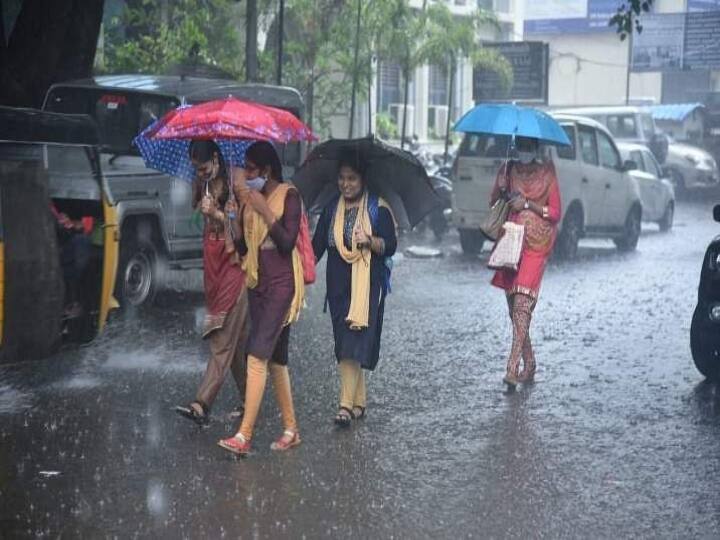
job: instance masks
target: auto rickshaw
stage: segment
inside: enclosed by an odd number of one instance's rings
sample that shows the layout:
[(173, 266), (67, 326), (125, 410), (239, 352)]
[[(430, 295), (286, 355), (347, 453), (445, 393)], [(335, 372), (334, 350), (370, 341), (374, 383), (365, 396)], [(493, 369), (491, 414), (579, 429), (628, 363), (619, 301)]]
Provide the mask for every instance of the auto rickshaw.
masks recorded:
[[(94, 121), (88, 116), (51, 113), (30, 109), (0, 107), (0, 362), (12, 362), (50, 355), (63, 341), (89, 341), (103, 330), (110, 310), (118, 305), (112, 295), (116, 277), (119, 239), (116, 210), (100, 169), (98, 132)], [(65, 244), (69, 234), (88, 235), (82, 240), (86, 248), (81, 271), (73, 277), (79, 285), (74, 303), (75, 311), (70, 317), (67, 312), (67, 269), (74, 261)], [(92, 225), (82, 231), (66, 223)]]

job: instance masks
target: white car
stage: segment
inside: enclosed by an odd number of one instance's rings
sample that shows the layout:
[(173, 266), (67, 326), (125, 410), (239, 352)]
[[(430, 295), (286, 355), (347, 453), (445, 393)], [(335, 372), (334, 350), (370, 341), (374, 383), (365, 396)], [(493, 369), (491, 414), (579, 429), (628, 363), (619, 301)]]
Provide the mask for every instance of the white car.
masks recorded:
[(675, 206), (675, 195), (672, 183), (664, 177), (663, 171), (653, 155), (646, 146), (632, 143), (618, 143), (618, 148), (624, 160), (631, 161), (637, 166), (628, 172), (636, 179), (639, 187), (643, 208), (643, 221), (657, 223), (662, 231), (668, 231), (672, 228)]
[(599, 106), (556, 110), (560, 113), (580, 115), (595, 119), (608, 128), (617, 142), (632, 142), (646, 145), (653, 153), (678, 190), (716, 185), (720, 180), (720, 173), (716, 162), (712, 155), (699, 147), (677, 142), (665, 134), (657, 127), (650, 111), (647, 107), (631, 106)]
[(675, 141), (671, 138), (664, 166), (665, 170), (679, 190), (717, 185), (720, 180), (720, 174), (717, 163), (710, 153), (698, 147)]
[[(555, 249), (556, 254), (564, 258), (575, 258), (579, 240), (583, 237), (611, 238), (620, 250), (628, 251), (636, 248), (641, 229), (642, 205), (637, 181), (628, 173), (628, 164), (624, 163), (609, 131), (602, 125), (592, 119), (568, 115), (553, 115), (565, 130), (572, 143), (570, 147), (544, 147), (545, 156), (555, 163), (561, 194), (563, 216)], [(489, 210), (489, 197), (498, 171), (508, 154), (509, 137), (467, 133), (461, 143), (452, 173), (453, 186), (452, 213), (453, 225), (458, 228), (463, 252), (470, 254), (479, 253), (485, 241), (479, 227)]]

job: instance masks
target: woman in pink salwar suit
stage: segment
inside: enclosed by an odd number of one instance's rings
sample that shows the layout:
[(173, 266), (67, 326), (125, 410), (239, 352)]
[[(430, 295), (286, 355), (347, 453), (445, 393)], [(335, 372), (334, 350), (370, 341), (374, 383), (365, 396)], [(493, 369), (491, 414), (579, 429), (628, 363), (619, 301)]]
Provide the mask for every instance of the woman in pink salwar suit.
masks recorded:
[[(507, 219), (525, 227), (523, 247), (518, 271), (505, 269), (496, 271), (491, 284), (505, 290), (513, 329), (513, 339), (504, 382), (513, 388), (520, 382), (530, 382), (534, 379), (536, 364), (529, 332), (532, 315), (538, 299), (542, 279), (547, 261), (552, 252), (561, 215), (561, 200), (555, 168), (552, 162), (542, 162), (537, 159), (538, 143), (536, 139), (516, 137), (516, 146), (521, 160), (504, 164), (498, 173), (490, 200), (491, 205), (496, 202), (504, 189), (510, 196), (511, 210)], [(519, 372), (521, 357), (523, 361), (523, 370)]]

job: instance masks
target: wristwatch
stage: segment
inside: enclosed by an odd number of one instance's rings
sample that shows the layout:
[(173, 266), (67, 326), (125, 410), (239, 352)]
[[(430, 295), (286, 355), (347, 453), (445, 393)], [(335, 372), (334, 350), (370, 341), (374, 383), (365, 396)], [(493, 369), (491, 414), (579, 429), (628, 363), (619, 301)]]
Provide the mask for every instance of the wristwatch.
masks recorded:
[(530, 208), (530, 204), (528, 199), (526, 199), (523, 207), (526, 211), (527, 210)]

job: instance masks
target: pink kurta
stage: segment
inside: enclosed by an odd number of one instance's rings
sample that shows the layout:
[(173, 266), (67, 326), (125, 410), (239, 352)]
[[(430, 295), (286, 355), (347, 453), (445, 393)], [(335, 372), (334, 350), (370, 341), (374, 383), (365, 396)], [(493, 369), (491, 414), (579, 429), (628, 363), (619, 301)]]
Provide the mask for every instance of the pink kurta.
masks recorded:
[[(547, 207), (547, 218), (543, 218), (530, 209), (509, 213), (508, 220), (525, 226), (525, 238), (519, 266), (517, 271), (505, 269), (496, 271), (491, 283), (495, 286), (503, 289), (510, 294), (521, 293), (537, 299), (545, 267), (554, 245), (558, 223), (561, 218), (561, 202), (558, 184), (554, 166), (551, 162), (545, 163), (534, 162), (527, 165), (513, 163), (510, 167), (510, 174), (508, 192), (518, 191), (525, 198), (538, 205)], [(501, 186), (505, 185), (506, 168), (505, 164), (498, 173), (491, 197), (491, 205), (499, 198)]]

